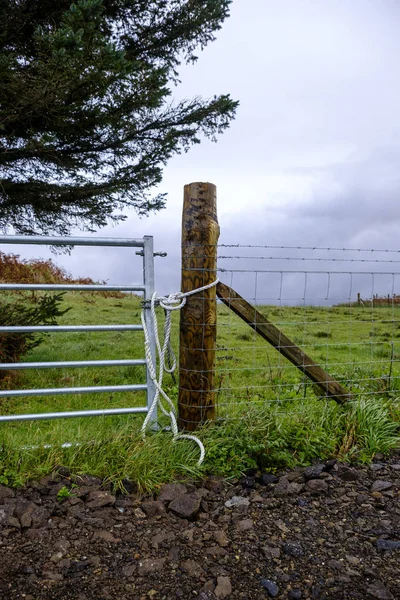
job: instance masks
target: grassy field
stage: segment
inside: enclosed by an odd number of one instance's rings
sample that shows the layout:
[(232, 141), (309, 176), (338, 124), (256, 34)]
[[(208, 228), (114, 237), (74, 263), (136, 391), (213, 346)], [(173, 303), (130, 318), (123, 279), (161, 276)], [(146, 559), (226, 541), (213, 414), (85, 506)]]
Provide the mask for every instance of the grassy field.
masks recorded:
[[(397, 394), (400, 384), (400, 307), (363, 308), (358, 306), (322, 308), (312, 307), (280, 307), (268, 306), (260, 309), (263, 314), (278, 327), (307, 354), (317, 362), (351, 392), (357, 395)], [(226, 395), (230, 390), (243, 399), (247, 397), (252, 401), (280, 401), (300, 397), (314, 392), (314, 386), (293, 366), (226, 308), (221, 307), (219, 313), (219, 351), (218, 355), (219, 377)], [(227, 395), (232, 399), (232, 392)], [(222, 406), (226, 399), (221, 399)]]
[[(400, 398), (400, 307), (363, 307), (355, 306), (326, 308), (304, 307), (259, 307), (260, 311), (354, 394), (354, 401), (343, 407), (321, 397), (321, 392), (296, 369), (223, 305), (218, 307), (218, 340), (216, 384), (218, 403), (218, 419), (215, 425), (207, 425), (198, 432), (207, 449), (206, 462), (197, 469), (198, 447), (186, 440), (171, 444), (171, 434), (163, 431), (142, 439), (140, 432), (143, 415), (5, 423), (0, 426), (0, 482), (19, 484), (27, 478), (38, 477), (62, 465), (79, 472), (89, 472), (109, 478), (121, 487), (125, 477), (137, 480), (142, 489), (150, 489), (175, 477), (198, 475), (207, 471), (233, 477), (248, 467), (269, 468), (306, 464), (314, 459), (335, 456), (349, 460), (370, 460), (376, 452), (387, 452), (399, 443)], [(144, 358), (142, 332), (60, 333), (47, 335), (45, 341), (24, 358), (28, 361), (51, 361)], [(145, 366), (134, 367), (36, 370), (20, 371), (2, 381), (2, 387), (23, 389), (145, 383)], [(62, 411), (145, 405), (145, 394), (139, 393), (108, 393), (2, 399), (1, 414)], [(138, 297), (109, 298), (87, 294), (70, 293), (64, 296), (64, 304), (73, 308), (60, 320), (60, 324), (86, 324), (139, 323), (141, 305)], [(165, 375), (165, 388), (176, 401), (177, 386), (170, 375)], [(174, 314), (172, 335), (175, 349), (178, 345), (178, 315)], [(70, 448), (61, 447), (65, 442), (74, 442)]]

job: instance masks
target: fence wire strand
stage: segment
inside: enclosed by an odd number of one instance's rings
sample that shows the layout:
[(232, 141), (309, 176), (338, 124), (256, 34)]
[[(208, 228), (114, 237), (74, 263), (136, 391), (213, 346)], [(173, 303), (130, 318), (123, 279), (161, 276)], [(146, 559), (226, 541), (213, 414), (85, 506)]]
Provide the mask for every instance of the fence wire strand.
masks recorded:
[[(400, 273), (389, 266), (400, 262), (397, 258), (387, 258), (388, 254), (399, 255), (400, 249), (382, 249), (240, 244), (219, 244), (218, 273), (220, 280), (240, 295), (265, 317), (265, 326), (272, 324), (296, 346), (314, 361), (332, 378), (349, 391), (352, 397), (392, 397), (400, 394)], [(257, 405), (283, 407), (287, 410), (291, 403), (324, 397), (323, 387), (327, 381), (311, 381), (303, 369), (294, 367), (281, 352), (286, 349), (284, 343), (277, 350), (254, 331), (255, 323), (246, 324), (224, 304), (218, 304), (218, 317), (215, 386), (219, 414), (227, 418), (239, 418), (243, 412)], [(247, 252), (229, 254), (220, 250), (239, 248)], [(337, 269), (337, 263), (349, 263), (349, 267), (344, 270)], [(325, 264), (322, 268), (312, 268), (316, 262)], [(362, 253), (373, 253), (374, 257), (365, 257)], [(301, 262), (304, 268), (295, 268)], [(263, 266), (270, 263), (270, 269)]]

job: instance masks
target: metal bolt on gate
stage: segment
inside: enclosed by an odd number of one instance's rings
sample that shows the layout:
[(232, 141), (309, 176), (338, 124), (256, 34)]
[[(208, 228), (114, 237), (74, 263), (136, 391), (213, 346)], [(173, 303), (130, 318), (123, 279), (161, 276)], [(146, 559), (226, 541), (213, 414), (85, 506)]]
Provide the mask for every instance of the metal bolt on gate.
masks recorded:
[[(150, 340), (150, 345), (153, 362), (155, 361), (156, 351), (155, 337), (151, 323), (151, 315), (150, 300), (154, 292), (154, 253), (152, 236), (145, 236), (140, 239), (118, 238), (53, 237), (49, 236), (0, 236), (0, 244), (22, 244), (60, 246), (107, 246), (141, 248), (140, 254), (143, 258), (143, 283), (134, 285), (74, 284), (10, 284), (0, 283), (0, 290), (35, 290), (58, 291), (108, 291), (141, 292), (144, 297), (143, 309)], [(43, 396), (63, 394), (77, 394), (97, 392), (117, 392), (146, 391), (148, 405), (136, 407), (30, 414), (0, 415), (0, 422), (19, 421), (128, 414), (148, 413), (155, 395), (155, 386), (146, 367), (146, 383), (128, 385), (51, 388), (0, 391), (0, 397), (23, 396)], [(75, 368), (143, 365), (147, 365), (145, 357), (137, 359), (54, 362), (42, 362), (0, 363), (0, 369), (4, 370), (36, 368)], [(142, 324), (118, 325), (110, 325), (39, 326), (0, 326), (0, 333), (10, 332), (14, 333), (55, 332), (142, 331)], [(157, 415), (154, 409), (151, 419), (155, 422)]]

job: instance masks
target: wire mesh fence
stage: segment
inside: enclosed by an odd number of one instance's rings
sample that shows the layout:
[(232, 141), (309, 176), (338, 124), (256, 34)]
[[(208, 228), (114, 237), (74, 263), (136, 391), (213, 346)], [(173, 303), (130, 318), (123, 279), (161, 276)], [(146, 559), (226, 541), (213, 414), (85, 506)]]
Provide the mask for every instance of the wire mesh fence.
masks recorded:
[[(373, 397), (397, 396), (400, 386), (400, 284), (400, 251), (350, 248), (327, 248), (230, 244), (221, 244), (219, 248), (218, 276), (221, 281), (249, 302), (254, 312), (254, 322), (246, 323), (230, 309), (229, 302), (218, 306), (218, 319), (215, 386), (219, 415), (239, 418), (248, 407), (269, 405), (287, 410), (288, 403), (324, 397), (324, 380), (309, 379), (304, 368), (310, 359), (319, 366), (354, 398), (361, 396)], [(274, 347), (255, 331), (254, 323), (261, 315), (266, 326), (274, 325), (285, 342)], [(302, 353), (304, 364), (293, 365), (283, 354), (288, 341)]]

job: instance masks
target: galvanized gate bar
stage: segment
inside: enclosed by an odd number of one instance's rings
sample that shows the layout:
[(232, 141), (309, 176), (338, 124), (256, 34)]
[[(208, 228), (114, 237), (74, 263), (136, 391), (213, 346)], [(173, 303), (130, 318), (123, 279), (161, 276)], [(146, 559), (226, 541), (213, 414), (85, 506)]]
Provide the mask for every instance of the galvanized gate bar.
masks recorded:
[(53, 419), (62, 418), (72, 418), (92, 416), (106, 416), (126, 414), (134, 414), (147, 413), (147, 407), (135, 407), (131, 408), (99, 409), (84, 411), (56, 412), (58, 413), (41, 413), (25, 415), (14, 415), (0, 416), (0, 422), (20, 421)]
[(129, 247), (144, 247), (144, 238), (109, 238), (95, 237), (91, 238), (83, 237), (35, 236), (9, 236), (5, 235), (0, 237), (0, 243), (9, 244), (26, 244), (55, 246), (59, 245), (68, 246), (106, 246)]
[(97, 392), (118, 392), (141, 391), (147, 391), (147, 384), (131, 384), (133, 385), (109, 386), (93, 386), (83, 387), (61, 388), (32, 389), (20, 390), (10, 390), (0, 391), (0, 398), (5, 397), (36, 396), (60, 395), (65, 394), (81, 394)]
[(145, 292), (145, 286), (141, 285), (127, 285), (123, 286), (121, 285), (75, 284), (0, 284), (0, 290), (42, 290), (55, 291), (59, 290), (68, 291), (99, 291), (103, 292), (112, 291), (121, 291), (125, 292), (132, 291)]
[[(143, 261), (143, 280), (145, 285), (144, 304), (144, 319), (149, 339), (149, 348), (153, 365), (156, 365), (156, 348), (155, 333), (153, 328), (153, 324), (150, 303), (155, 290), (154, 255), (153, 238), (150, 236), (144, 236)], [(150, 412), (156, 392), (156, 388), (155, 383), (151, 377), (149, 368), (147, 371), (147, 385), (148, 389), (147, 398), (147, 407)], [(157, 414), (157, 406), (152, 412), (151, 421), (156, 422)]]
[(57, 326), (59, 325), (51, 326), (0, 326), (0, 333), (5, 332), (17, 333), (54, 332), (81, 332), (118, 331), (142, 331), (143, 329), (142, 325), (134, 324), (136, 325), (113, 325), (95, 325)]
[(35, 369), (48, 368), (73, 368), (94, 367), (113, 366), (118, 367), (133, 366), (146, 365), (146, 359), (123, 359), (121, 360), (104, 360), (82, 361), (72, 361), (50, 362), (37, 362), (15, 363), (0, 363), (0, 370), (12, 370), (27, 369), (31, 368)]

